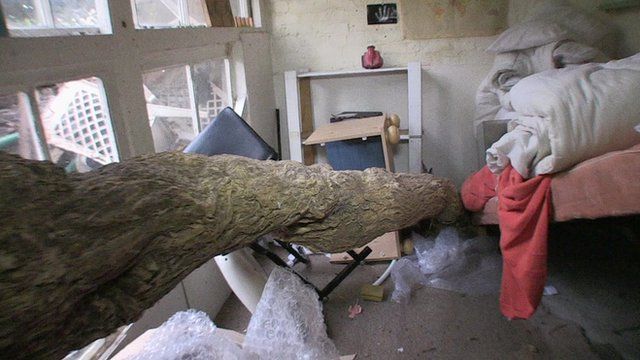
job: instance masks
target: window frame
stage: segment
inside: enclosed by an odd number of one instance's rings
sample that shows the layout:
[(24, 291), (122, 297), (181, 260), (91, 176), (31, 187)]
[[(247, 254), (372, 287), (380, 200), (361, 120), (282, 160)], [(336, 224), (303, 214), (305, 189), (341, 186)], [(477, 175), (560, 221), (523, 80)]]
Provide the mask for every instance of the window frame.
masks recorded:
[[(226, 58), (231, 62), (230, 90), (238, 99), (253, 99), (252, 108), (247, 100), (246, 120), (272, 144), (276, 143), (276, 126), (271, 120), (275, 106), (267, 32), (247, 28), (219, 27), (175, 28), (156, 31), (138, 31), (133, 25), (132, 7), (128, 1), (109, 1), (110, 21), (114, 25), (113, 34), (106, 36), (67, 36), (53, 39), (38, 37), (0, 37), (0, 94), (23, 92), (31, 107), (38, 136), (44, 139), (44, 133), (40, 126), (40, 116), (34, 92), (35, 87), (95, 76), (102, 80), (106, 94), (118, 151), (121, 160), (154, 152), (154, 144), (149, 126), (142, 82), (142, 72), (155, 68), (170, 66), (187, 62), (196, 63), (213, 59)], [(149, 322), (143, 318), (132, 329), (131, 336), (139, 334), (149, 326)], [(167, 316), (166, 309), (152, 310), (153, 316)], [(252, 59), (252, 63), (245, 67), (244, 59)], [(247, 83), (257, 84), (247, 89)]]

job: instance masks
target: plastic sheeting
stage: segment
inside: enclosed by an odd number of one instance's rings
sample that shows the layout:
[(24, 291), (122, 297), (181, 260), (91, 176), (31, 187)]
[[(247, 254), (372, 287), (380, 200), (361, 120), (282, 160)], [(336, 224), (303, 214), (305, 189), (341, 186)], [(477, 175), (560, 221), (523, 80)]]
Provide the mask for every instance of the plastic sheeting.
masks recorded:
[(321, 304), (315, 289), (303, 283), (299, 277), (289, 271), (277, 266), (272, 272), (266, 285), (261, 299), (247, 329), (244, 345), (245, 349), (259, 355), (259, 359), (270, 359), (293, 360), (297, 359), (320, 360), (338, 359), (339, 355), (335, 346), (327, 336)]
[(244, 342), (242, 347), (216, 333), (216, 327), (205, 313), (193, 310), (177, 313), (161, 326), (153, 331), (150, 338), (139, 353), (126, 360), (173, 360), (177, 359), (190, 360), (265, 360), (269, 359), (292, 360), (297, 359), (320, 360), (330, 360), (339, 359), (338, 351), (332, 341), (328, 338), (322, 312), (322, 306), (314, 289), (304, 283), (294, 274), (277, 266), (272, 272), (248, 327)]
[(423, 237), (414, 233), (413, 238), (415, 254), (398, 260), (391, 273), (395, 288), (392, 295), (392, 300), (402, 303), (408, 303), (412, 290), (423, 286), (428, 286), (473, 295), (497, 293), (500, 287), (500, 283), (502, 260), (499, 253), (498, 239), (491, 237), (484, 236), (472, 238), (463, 238), (454, 227), (446, 227), (435, 237)]
[(189, 310), (176, 313), (160, 327), (154, 330), (149, 341), (147, 341), (141, 351), (126, 360), (173, 360), (178, 359), (191, 360), (236, 359), (249, 360), (258, 358), (247, 353), (238, 346), (225, 338), (216, 334), (216, 328), (209, 318), (206, 313), (194, 310)]

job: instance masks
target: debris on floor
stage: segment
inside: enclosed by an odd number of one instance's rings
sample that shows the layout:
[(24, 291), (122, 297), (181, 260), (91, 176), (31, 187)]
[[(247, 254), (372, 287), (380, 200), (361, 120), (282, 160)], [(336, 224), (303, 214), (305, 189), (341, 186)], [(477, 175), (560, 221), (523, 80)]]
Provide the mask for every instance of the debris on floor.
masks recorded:
[(348, 309), (349, 313), (349, 318), (352, 319), (353, 319), (358, 315), (362, 313), (362, 308), (356, 301), (356, 304), (352, 305), (350, 305)]
[(360, 294), (363, 300), (381, 302), (384, 298), (384, 287), (380, 285), (374, 285), (366, 284), (362, 286)]
[(446, 227), (435, 237), (423, 237), (413, 232), (413, 242), (415, 250), (415, 255), (404, 257), (398, 260), (392, 270), (391, 275), (395, 285), (392, 300), (401, 303), (408, 303), (412, 290), (422, 286), (426, 286), (464, 293), (478, 295), (499, 292), (502, 260), (498, 248), (498, 240), (492, 237), (482, 236), (471, 238), (463, 238), (454, 227)]
[(552, 285), (546, 285), (544, 288), (543, 292), (543, 296), (551, 296), (556, 295), (559, 293), (557, 289)]

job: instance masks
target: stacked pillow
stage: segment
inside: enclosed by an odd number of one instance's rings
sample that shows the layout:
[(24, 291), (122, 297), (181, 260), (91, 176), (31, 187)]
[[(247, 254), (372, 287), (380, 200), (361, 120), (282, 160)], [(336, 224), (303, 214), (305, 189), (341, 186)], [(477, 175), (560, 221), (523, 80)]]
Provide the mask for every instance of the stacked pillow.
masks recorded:
[(605, 50), (612, 50), (614, 33), (607, 25), (598, 19), (563, 2), (554, 1), (550, 3), (544, 3), (533, 10), (524, 22), (512, 26), (501, 34), (486, 50), (490, 52), (499, 53), (526, 49), (544, 45), (557, 41), (570, 40)]

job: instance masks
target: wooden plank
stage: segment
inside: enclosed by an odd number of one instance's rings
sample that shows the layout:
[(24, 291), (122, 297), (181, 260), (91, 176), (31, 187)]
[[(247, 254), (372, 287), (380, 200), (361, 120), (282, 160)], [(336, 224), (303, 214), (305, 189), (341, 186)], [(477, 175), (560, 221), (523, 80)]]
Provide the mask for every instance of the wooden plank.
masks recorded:
[[(312, 103), (310, 79), (298, 79), (299, 90), (300, 108), (301, 132), (303, 139), (313, 132), (313, 124)], [(307, 147), (309, 146), (303, 148), (304, 165), (311, 165), (315, 163), (316, 153), (315, 147)]]
[[(401, 256), (401, 249), (399, 239), (399, 233), (395, 231), (385, 234), (375, 239), (366, 245), (372, 249), (372, 253), (366, 258), (366, 261), (385, 261), (397, 259)], [(354, 260), (346, 253), (338, 253), (330, 255), (330, 262), (335, 263), (348, 263)], [(360, 252), (362, 248), (359, 248), (355, 251)]]
[(394, 162), (393, 153), (390, 147), (386, 131), (384, 129), (381, 133), (381, 141), (385, 163), (385, 167), (387, 171), (392, 172), (394, 171)]
[(382, 136), (384, 126), (385, 116), (374, 117), (348, 120), (329, 124), (320, 127), (313, 132), (304, 142), (305, 145), (321, 144), (328, 142), (352, 139), (373, 136)]
[(234, 20), (229, 0), (205, 0), (208, 15), (210, 24), (213, 27), (234, 27)]

